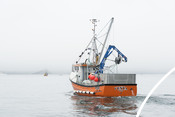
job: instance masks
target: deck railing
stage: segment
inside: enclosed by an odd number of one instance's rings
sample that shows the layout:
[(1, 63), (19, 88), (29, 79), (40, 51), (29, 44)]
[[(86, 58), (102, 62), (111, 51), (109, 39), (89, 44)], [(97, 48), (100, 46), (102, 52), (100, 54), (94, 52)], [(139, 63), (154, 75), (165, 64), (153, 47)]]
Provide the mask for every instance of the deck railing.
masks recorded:
[(82, 84), (87, 85), (91, 85), (91, 86), (95, 85), (108, 84), (136, 84), (136, 74), (101, 74), (100, 77), (100, 82), (96, 82), (89, 80), (88, 82), (86, 81), (87, 82), (82, 82)]

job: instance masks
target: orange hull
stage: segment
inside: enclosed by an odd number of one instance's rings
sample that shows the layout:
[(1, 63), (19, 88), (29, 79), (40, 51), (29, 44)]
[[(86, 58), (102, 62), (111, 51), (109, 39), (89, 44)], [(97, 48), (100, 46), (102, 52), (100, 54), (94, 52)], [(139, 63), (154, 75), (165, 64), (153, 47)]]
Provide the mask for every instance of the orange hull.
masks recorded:
[(92, 86), (88, 86), (82, 85), (72, 82), (72, 85), (76, 94), (84, 96), (95, 96), (110, 97), (125, 96), (136, 96), (137, 94), (137, 84), (107, 84)]

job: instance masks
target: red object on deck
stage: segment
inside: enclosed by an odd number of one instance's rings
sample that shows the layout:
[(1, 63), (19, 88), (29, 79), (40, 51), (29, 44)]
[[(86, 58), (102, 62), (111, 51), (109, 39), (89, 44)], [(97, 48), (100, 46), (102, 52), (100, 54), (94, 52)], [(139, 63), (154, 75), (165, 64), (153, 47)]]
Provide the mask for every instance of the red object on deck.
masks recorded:
[(99, 81), (99, 78), (97, 77), (95, 77), (94, 81), (97, 82)]
[(95, 78), (95, 76), (90, 74), (88, 77), (89, 79), (94, 80)]
[(95, 76), (93, 74), (91, 77), (91, 80), (94, 80), (95, 78)]
[(87, 77), (90, 79), (91, 79), (91, 74)]

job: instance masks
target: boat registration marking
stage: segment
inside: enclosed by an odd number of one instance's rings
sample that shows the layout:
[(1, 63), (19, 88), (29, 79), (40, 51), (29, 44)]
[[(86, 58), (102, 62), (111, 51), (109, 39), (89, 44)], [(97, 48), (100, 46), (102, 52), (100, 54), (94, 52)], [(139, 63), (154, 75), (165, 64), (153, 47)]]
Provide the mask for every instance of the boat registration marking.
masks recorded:
[(115, 87), (115, 90), (118, 90), (120, 92), (124, 92), (122, 91), (127, 90), (127, 87), (123, 86), (119, 86)]

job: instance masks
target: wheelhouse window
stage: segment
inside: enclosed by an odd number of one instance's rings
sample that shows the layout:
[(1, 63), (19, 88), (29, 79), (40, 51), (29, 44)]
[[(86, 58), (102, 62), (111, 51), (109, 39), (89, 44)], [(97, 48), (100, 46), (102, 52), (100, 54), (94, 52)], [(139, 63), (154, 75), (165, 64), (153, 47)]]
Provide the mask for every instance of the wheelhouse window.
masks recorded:
[(79, 67), (78, 66), (73, 66), (72, 69), (73, 72), (76, 72), (74, 71), (78, 72), (79, 71)]

